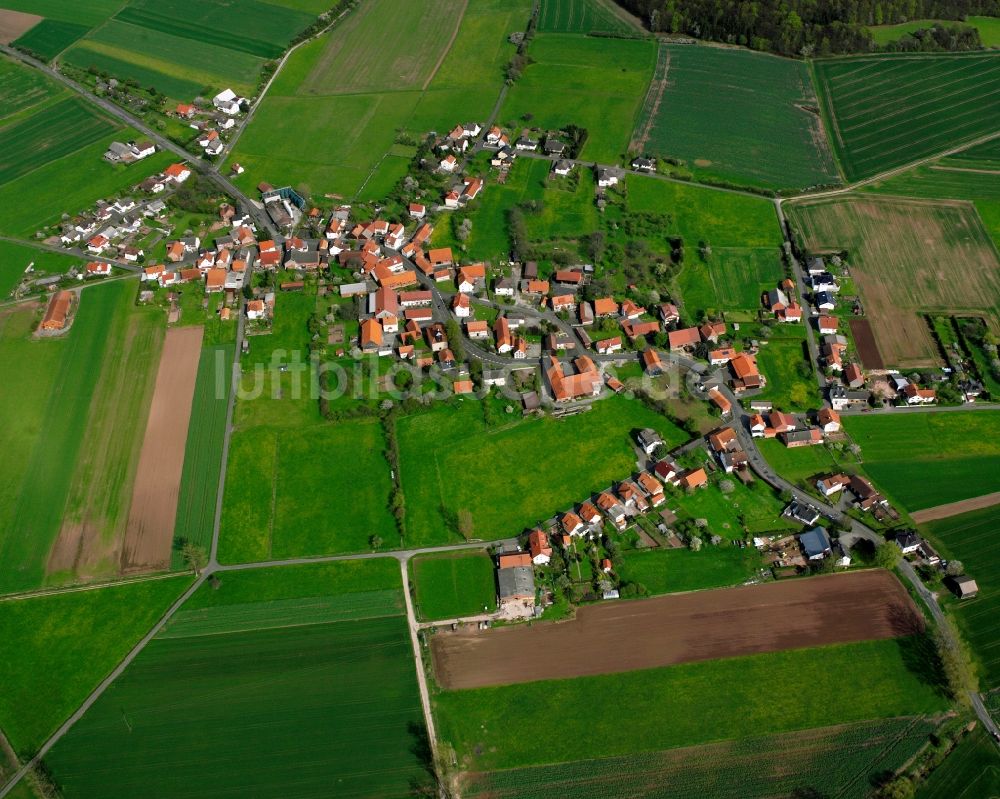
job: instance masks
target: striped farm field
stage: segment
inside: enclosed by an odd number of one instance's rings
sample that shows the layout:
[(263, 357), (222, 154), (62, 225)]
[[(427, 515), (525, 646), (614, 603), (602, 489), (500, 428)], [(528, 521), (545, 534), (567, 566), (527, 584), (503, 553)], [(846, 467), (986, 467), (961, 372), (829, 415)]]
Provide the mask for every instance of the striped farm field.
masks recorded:
[(87, 26), (65, 21), (45, 19), (15, 41), (16, 46), (30, 51), (45, 60), (49, 60), (85, 35), (89, 30)]
[(0, 185), (7, 183), (57, 159), (76, 151), (114, 131), (116, 126), (105, 118), (97, 115), (79, 99), (67, 98), (39, 113), (0, 130)]
[(400, 568), (393, 558), (356, 563), (310, 565), (221, 574), (218, 587), (203, 586), (46, 757), (46, 766), (66, 797), (144, 796), (154, 786), (157, 797), (230, 796), (281, 797), (410, 797), (428, 781), (424, 730), (412, 648), (403, 611)]
[[(981, 679), (984, 689), (1000, 687), (1000, 537), (996, 534), (1000, 524), (1000, 505), (927, 523), (920, 529), (942, 548), (942, 557), (956, 558), (962, 562), (971, 576), (977, 580), (980, 590), (974, 599), (962, 601), (953, 606), (953, 612), (964, 635), (981, 664)], [(994, 475), (1000, 457), (994, 463)]]
[[(230, 343), (204, 347), (200, 357), (178, 500), (174, 534), (177, 541), (189, 541), (209, 549), (213, 529), (227, 413), (231, 365), (235, 352), (235, 345)], [(174, 566), (182, 566), (182, 558), (178, 547), (175, 553)]]
[[(743, 799), (768, 799), (775, 796), (835, 796), (845, 799), (864, 799), (869, 796), (870, 781), (881, 773), (901, 767), (924, 743), (936, 725), (931, 721), (919, 716), (895, 718), (662, 751), (591, 759), (559, 764), (464, 775), (462, 795), (468, 799), (544, 799), (556, 795), (570, 799), (598, 796), (627, 796), (633, 799), (691, 799), (695, 797), (739, 797)], [(808, 792), (813, 786), (822, 786), (824, 794)]]
[(638, 34), (643, 32), (641, 27), (620, 8), (615, 7), (609, 0), (541, 0), (538, 17), (537, 29), (542, 32), (569, 33), (589, 33), (593, 32)]
[(801, 62), (746, 50), (661, 44), (657, 69), (632, 139), (635, 151), (681, 160), (694, 174), (735, 183), (777, 189), (792, 189), (839, 182), (836, 166), (815, 108), (817, 103), (807, 67)]
[(857, 180), (938, 153), (1000, 129), (1000, 53), (974, 52), (957, 54), (938, 54), (861, 56), (819, 60), (813, 63), (817, 88), (829, 133), (846, 179)]

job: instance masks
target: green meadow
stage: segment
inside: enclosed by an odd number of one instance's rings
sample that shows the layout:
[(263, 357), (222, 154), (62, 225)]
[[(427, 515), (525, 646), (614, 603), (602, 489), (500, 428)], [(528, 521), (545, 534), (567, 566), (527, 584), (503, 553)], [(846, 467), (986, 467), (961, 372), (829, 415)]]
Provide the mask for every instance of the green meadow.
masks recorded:
[(878, 487), (892, 500), (911, 512), (996, 491), (996, 475), (1000, 466), (1000, 411), (981, 411), (972, 413), (927, 413), (854, 416), (844, 417), (844, 427), (853, 440), (862, 447), (865, 470)]
[(154, 624), (190, 583), (189, 576), (162, 578), (32, 598), (0, 600), (0, 628), (4, 633), (4, 646), (0, 652), (0, 682), (5, 686), (0, 695), (0, 727), (20, 756), (31, 756)]

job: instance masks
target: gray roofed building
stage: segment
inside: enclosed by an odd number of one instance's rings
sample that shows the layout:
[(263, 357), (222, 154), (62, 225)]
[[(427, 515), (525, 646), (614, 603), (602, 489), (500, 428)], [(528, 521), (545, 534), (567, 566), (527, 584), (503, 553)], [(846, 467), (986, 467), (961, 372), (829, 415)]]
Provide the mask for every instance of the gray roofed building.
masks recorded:
[(544, 145), (544, 150), (547, 155), (561, 155), (565, 150), (565, 144), (562, 142), (551, 138), (547, 138)]
[(805, 525), (812, 525), (816, 523), (820, 515), (817, 509), (806, 503), (793, 499), (782, 514), (787, 516)]
[(532, 566), (516, 566), (508, 568), (500, 569), (497, 574), (500, 603), (522, 600), (534, 601), (535, 593), (535, 587)]
[(647, 455), (651, 454), (658, 447), (664, 444), (662, 437), (654, 430), (650, 428), (645, 428), (638, 431), (637, 438), (639, 443)]
[(832, 553), (831, 542), (827, 531), (821, 526), (817, 526), (800, 535), (800, 543), (807, 558), (811, 560), (821, 560)]

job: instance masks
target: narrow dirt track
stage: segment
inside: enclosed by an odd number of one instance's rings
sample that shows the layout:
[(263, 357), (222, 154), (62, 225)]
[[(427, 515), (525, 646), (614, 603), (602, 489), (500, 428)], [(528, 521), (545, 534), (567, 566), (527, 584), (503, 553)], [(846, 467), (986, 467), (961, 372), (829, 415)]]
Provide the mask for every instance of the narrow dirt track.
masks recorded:
[(968, 499), (940, 505), (911, 513), (912, 520), (916, 523), (923, 523), (950, 517), (971, 511), (983, 509), (1000, 504), (1000, 492), (991, 493)]
[(203, 334), (202, 327), (171, 328), (167, 332), (157, 373), (153, 397), (139, 461), (122, 552), (121, 569), (123, 573), (168, 567), (170, 561), (175, 518), (188, 429)]
[(908, 635), (923, 630), (923, 621), (905, 590), (891, 573), (877, 570), (750, 586), (665, 596), (647, 600), (598, 604), (582, 608), (571, 622), (436, 634), (432, 640), (432, 657), (437, 681), (449, 690), (628, 671), (680, 663), (822, 645)]

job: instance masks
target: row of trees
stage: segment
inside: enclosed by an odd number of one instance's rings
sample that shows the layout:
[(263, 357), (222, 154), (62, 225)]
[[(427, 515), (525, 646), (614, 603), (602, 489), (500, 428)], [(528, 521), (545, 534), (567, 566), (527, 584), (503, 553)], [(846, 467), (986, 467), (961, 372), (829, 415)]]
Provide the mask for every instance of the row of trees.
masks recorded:
[[(761, 0), (751, 3), (734, 0), (617, 0), (625, 7), (645, 20), (652, 31), (690, 36), (748, 46), (755, 49), (780, 53), (788, 56), (873, 51), (877, 48), (867, 28), (874, 25), (893, 24), (922, 19), (962, 20), (968, 15), (1000, 15), (1000, 0), (834, 0), (817, 4), (814, 0)], [(928, 37), (927, 46), (942, 49), (965, 49), (973, 39), (964, 32), (956, 36), (946, 34)], [(921, 49), (922, 40), (918, 39), (906, 49)]]

